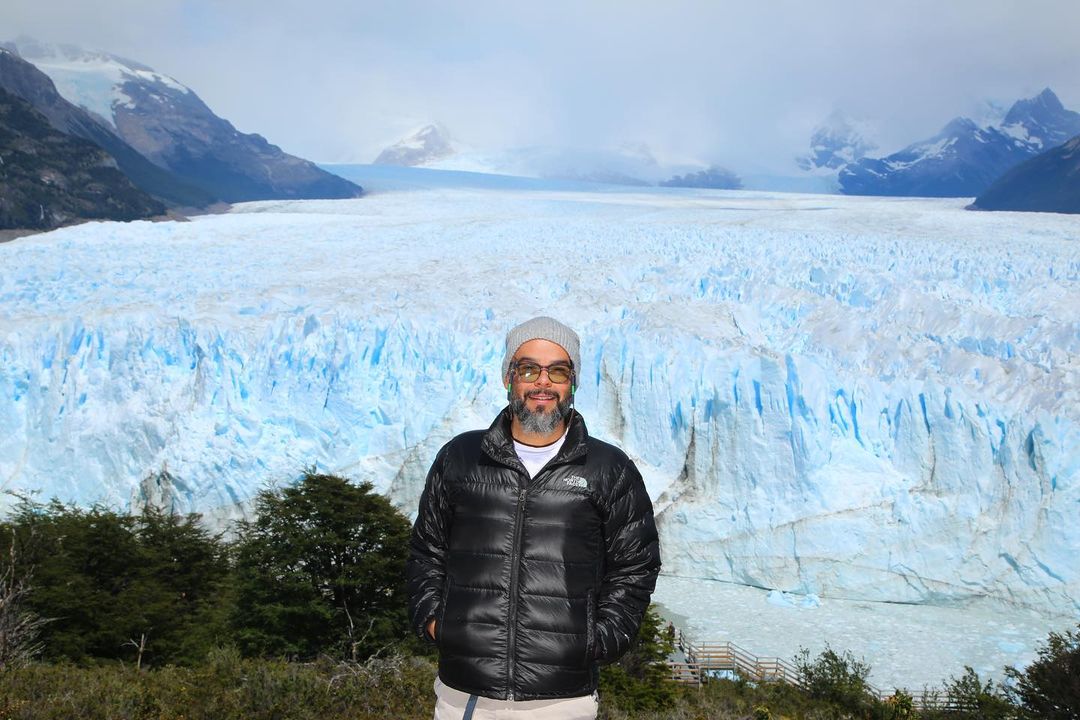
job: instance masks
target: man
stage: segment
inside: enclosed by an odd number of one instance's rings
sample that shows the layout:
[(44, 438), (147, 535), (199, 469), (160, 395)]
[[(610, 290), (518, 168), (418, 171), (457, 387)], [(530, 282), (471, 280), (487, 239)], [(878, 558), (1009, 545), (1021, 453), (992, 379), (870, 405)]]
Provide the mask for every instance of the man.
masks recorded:
[(460, 434), (440, 450), (429, 472), (412, 535), (407, 573), (410, 617), (416, 633), (438, 645), (440, 657), (435, 718), (548, 718), (595, 718), (598, 664), (615, 662), (629, 647), (647, 607), (661, 563), (651, 504), (637, 468), (621, 450), (589, 436), (584, 421), (572, 406), (580, 365), (579, 339), (572, 329), (549, 317), (537, 317), (509, 330), (502, 370), (510, 402), (487, 430)]

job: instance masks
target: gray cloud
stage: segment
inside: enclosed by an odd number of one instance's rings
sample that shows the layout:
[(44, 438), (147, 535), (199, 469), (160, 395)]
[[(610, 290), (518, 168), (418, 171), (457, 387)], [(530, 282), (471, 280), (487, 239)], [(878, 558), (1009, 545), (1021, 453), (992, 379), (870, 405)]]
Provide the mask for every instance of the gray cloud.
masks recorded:
[(0, 14), (8, 38), (24, 32), (44, 40), (72, 42), (139, 59), (193, 87), (214, 109), (245, 131), (258, 131), (291, 152), (321, 160), (366, 160), (417, 124), (436, 119), (473, 145), (553, 144), (577, 146), (643, 141), (664, 157), (720, 162), (745, 172), (782, 168), (806, 146), (811, 128), (836, 107), (874, 122), (886, 150), (928, 136), (957, 114), (972, 113), (985, 98), (1008, 102), (1052, 86), (1068, 107), (1080, 108), (1080, 77), (1074, 29), (1080, 25), (1080, 4), (1072, 0), (911, 2), (800, 2), (780, 0), (750, 6), (711, 2), (551, 2), (532, 5), (500, 2), (435, 3), (410, 0), (395, 3), (235, 1), (125, 0), (42, 2), (7, 0)]

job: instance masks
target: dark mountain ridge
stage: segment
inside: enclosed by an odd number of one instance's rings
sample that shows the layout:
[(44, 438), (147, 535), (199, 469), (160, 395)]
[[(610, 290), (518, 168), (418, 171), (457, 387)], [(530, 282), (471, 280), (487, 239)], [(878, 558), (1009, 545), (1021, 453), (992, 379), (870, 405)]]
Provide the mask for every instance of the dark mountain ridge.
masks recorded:
[(952, 120), (934, 137), (909, 146), (884, 158), (864, 158), (841, 169), (838, 175), (843, 193), (857, 195), (951, 197), (973, 197), (980, 194), (1008, 170), (1080, 132), (1080, 113), (1065, 109), (1051, 89), (1045, 89), (1037, 96), (1014, 103), (999, 127), (984, 127), (967, 118), (961, 117)]
[(204, 189), (180, 179), (173, 173), (152, 163), (117, 135), (92, 113), (65, 100), (58, 92), (52, 80), (35, 66), (7, 48), (0, 48), (0, 87), (28, 102), (47, 118), (52, 127), (60, 132), (90, 141), (104, 150), (114, 159), (118, 168), (139, 188), (171, 207), (203, 208), (217, 202), (217, 197)]
[(95, 106), (111, 115), (97, 125), (107, 127), (145, 159), (207, 195), (229, 202), (269, 199), (351, 198), (362, 194), (362, 187), (318, 168), (314, 163), (288, 154), (259, 135), (240, 133), (232, 124), (216, 115), (192, 90), (143, 64), (106, 53), (87, 52), (74, 46), (51, 46), (23, 38), (7, 45), (47, 74), (78, 68), (80, 76), (96, 77), (97, 82), (83, 89), (97, 93)]
[(978, 196), (972, 205), (971, 209), (1074, 213), (1080, 213), (1080, 134), (1064, 144), (1049, 150), (1013, 168), (995, 182), (983, 193)]
[(90, 141), (61, 132), (52, 125), (47, 117), (22, 98), (0, 86), (0, 229), (25, 228), (47, 230), (82, 219), (135, 220), (162, 214), (166, 209), (161, 203), (133, 185), (104, 150)]

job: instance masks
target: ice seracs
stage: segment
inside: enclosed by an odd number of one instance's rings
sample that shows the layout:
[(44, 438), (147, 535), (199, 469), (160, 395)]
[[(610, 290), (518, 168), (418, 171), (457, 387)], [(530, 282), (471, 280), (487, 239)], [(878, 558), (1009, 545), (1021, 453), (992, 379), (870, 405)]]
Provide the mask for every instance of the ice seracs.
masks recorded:
[[(963, 201), (870, 199), (677, 189), (519, 190), (439, 187), (375, 194), (362, 201), (254, 203), (187, 223), (93, 224), (0, 244), (0, 479), (6, 489), (123, 506), (142, 496), (165, 497), (185, 511), (237, 512), (266, 483), (288, 483), (312, 466), (372, 481), (403, 508), (413, 508), (432, 456), (453, 433), (486, 425), (505, 399), (497, 365), (506, 326), (540, 312), (558, 316), (581, 333), (583, 366), (576, 400), (592, 431), (625, 447), (641, 468), (658, 514), (667, 572), (822, 597), (948, 604), (992, 596), (1049, 612), (1080, 612), (1080, 524), (1073, 521), (1080, 496), (1080, 253), (1071, 216), (966, 213)], [(166, 469), (170, 483), (144, 483)], [(528, 248), (562, 249), (556, 259)]]

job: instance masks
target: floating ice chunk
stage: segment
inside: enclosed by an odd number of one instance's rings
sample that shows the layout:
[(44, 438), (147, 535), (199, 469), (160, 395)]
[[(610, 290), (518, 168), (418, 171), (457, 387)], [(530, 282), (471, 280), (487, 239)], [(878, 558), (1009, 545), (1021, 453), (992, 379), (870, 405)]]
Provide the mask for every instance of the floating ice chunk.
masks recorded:
[(998, 641), (997, 646), (1001, 651), (1008, 653), (1020, 653), (1025, 652), (1028, 648), (1026, 644), (1020, 642), (1004, 639)]
[(790, 608), (795, 606), (785, 593), (774, 589), (769, 592), (767, 596), (767, 602), (772, 605), (780, 607), (785, 607)]

